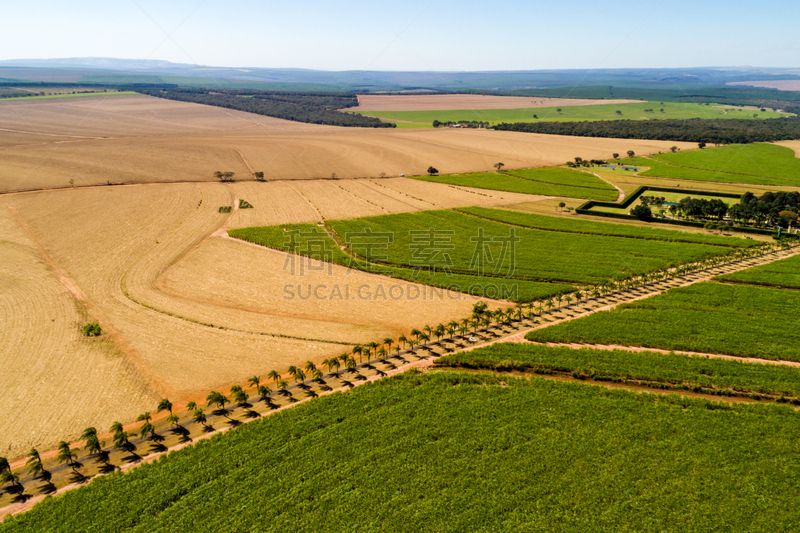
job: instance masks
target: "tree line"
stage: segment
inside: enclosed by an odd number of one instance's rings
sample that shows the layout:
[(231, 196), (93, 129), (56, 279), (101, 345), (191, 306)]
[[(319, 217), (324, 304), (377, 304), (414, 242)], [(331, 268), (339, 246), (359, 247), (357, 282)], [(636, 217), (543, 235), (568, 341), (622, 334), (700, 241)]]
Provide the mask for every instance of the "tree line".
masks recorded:
[(675, 119), (635, 121), (631, 120), (523, 123), (502, 123), (492, 127), (497, 130), (577, 136), (679, 141), (715, 144), (743, 144), (759, 142), (800, 139), (800, 118), (794, 117), (760, 120), (728, 119), (693, 119), (681, 120)]
[(156, 97), (215, 106), (300, 122), (349, 127), (396, 128), (394, 123), (383, 122), (379, 119), (338, 111), (340, 109), (359, 105), (355, 93), (294, 92), (230, 90), (188, 89), (175, 89), (163, 90), (139, 90), (138, 92)]

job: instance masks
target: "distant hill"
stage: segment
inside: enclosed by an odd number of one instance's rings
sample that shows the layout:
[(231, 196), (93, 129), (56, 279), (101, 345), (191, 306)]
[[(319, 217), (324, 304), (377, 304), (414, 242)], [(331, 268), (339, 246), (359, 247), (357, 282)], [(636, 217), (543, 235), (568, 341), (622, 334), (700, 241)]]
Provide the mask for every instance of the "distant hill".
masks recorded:
[(800, 69), (785, 69), (748, 67), (734, 68), (641, 69), (499, 71), (457, 72), (324, 71), (303, 69), (236, 68), (183, 64), (157, 60), (141, 60), (106, 58), (62, 58), (54, 59), (0, 60), (0, 78), (17, 80), (86, 83), (161, 83), (192, 87), (211, 87), (274, 90), (343, 90), (364, 92), (410, 90), (516, 90), (578, 86), (607, 86), (641, 88), (720, 86), (733, 82), (773, 80), (800, 80)]

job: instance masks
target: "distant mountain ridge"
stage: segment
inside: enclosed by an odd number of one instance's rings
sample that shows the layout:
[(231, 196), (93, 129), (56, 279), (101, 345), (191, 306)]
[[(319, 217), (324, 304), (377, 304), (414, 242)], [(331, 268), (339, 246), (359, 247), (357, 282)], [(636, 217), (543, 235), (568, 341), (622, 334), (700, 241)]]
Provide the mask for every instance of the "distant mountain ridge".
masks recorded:
[(467, 90), (510, 90), (572, 86), (663, 87), (668, 84), (675, 86), (721, 86), (731, 82), (774, 80), (800, 80), (800, 69), (789, 69), (746, 67), (720, 67), (661, 69), (606, 69), (594, 70), (470, 71), (446, 72), (415, 71), (326, 71), (297, 68), (244, 68), (192, 65), (166, 61), (87, 57), (72, 58), (0, 60), (0, 78), (36, 81), (63, 81), (95, 83), (124, 79), (149, 83), (161, 83), (191, 86), (209, 86), (255, 88), (284, 87), (288, 90)]

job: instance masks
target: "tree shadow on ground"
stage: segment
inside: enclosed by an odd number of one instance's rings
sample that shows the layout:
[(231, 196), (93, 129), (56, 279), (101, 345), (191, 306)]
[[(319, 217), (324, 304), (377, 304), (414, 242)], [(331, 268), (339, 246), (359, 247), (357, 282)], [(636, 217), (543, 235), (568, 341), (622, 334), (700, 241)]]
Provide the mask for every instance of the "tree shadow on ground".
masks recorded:
[(318, 397), (318, 393), (312, 389), (308, 389), (305, 393), (307, 398), (308, 397), (314, 398)]
[(354, 387), (353, 383), (347, 380), (342, 379), (342, 386), (345, 387), (351, 388)]
[(156, 453), (161, 453), (166, 452), (168, 448), (164, 445), (159, 442), (152, 442), (148, 451), (149, 454)]
[(70, 483), (77, 484), (82, 484), (87, 482), (91, 478), (77, 471), (73, 471), (69, 476)]
[(191, 441), (190, 432), (184, 427), (179, 425), (174, 427), (169, 430), (171, 434), (178, 436), (178, 441), (182, 444)]
[(230, 419), (226, 420), (227, 425), (232, 428), (237, 427), (242, 424), (242, 422), (236, 419)]
[(127, 463), (137, 463), (141, 461), (142, 457), (131, 450), (128, 455), (121, 458), (121, 460)]
[(252, 419), (257, 418), (261, 416), (261, 414), (254, 410), (250, 409), (247, 409), (243, 414), (244, 417), (248, 419)]

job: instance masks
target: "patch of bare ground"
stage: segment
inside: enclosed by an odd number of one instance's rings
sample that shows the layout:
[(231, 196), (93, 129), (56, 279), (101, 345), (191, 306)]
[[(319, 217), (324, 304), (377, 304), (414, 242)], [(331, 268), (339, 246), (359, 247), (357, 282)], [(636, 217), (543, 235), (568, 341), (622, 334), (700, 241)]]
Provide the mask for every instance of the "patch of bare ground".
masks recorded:
[(456, 94), (438, 95), (387, 95), (365, 94), (358, 96), (359, 105), (356, 109), (360, 111), (406, 111), (429, 110), (484, 109), (521, 109), (525, 108), (583, 106), (603, 104), (626, 103), (634, 103), (638, 100), (601, 100), (531, 97)]
[(252, 179), (252, 170), (263, 171), (267, 180), (323, 179), (335, 174), (340, 178), (350, 178), (423, 174), (431, 164), (446, 174), (489, 170), (500, 160), (510, 169), (561, 164), (577, 156), (587, 159), (606, 158), (633, 148), (638, 155), (668, 150), (673, 142), (589, 138), (471, 130), (406, 130), (342, 128), (293, 122), (219, 108), (141, 96), (123, 96), (106, 99), (100, 96), (69, 102), (51, 100), (0, 102), (0, 149), (4, 161), (0, 169), (0, 192), (108, 184), (214, 181), (213, 171), (235, 171), (237, 180)]

